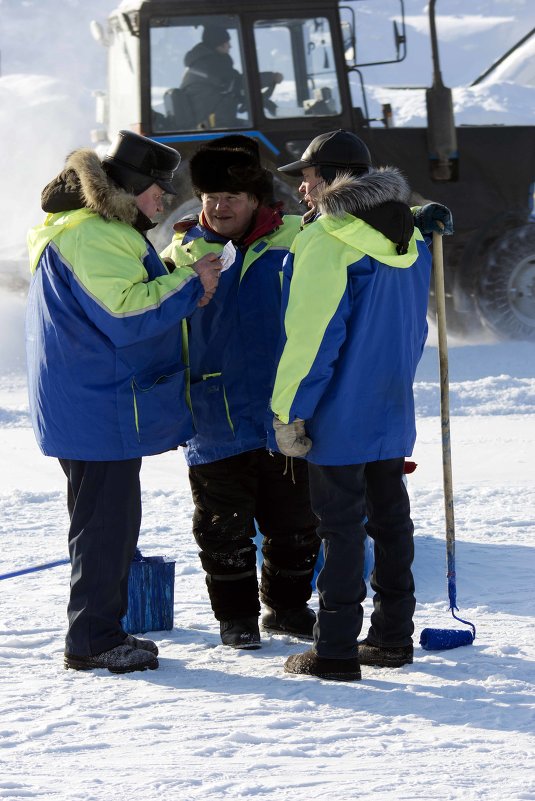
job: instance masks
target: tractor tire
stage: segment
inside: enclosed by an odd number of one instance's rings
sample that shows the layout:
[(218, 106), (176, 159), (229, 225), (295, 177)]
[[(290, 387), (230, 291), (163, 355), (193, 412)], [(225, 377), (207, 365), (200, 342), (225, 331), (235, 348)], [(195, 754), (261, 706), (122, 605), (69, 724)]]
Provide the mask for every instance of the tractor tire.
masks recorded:
[(510, 230), (492, 244), (488, 251), (481, 271), (476, 294), (477, 305), (483, 324), (501, 339), (526, 340), (535, 341), (535, 224), (527, 224), (521, 227)]

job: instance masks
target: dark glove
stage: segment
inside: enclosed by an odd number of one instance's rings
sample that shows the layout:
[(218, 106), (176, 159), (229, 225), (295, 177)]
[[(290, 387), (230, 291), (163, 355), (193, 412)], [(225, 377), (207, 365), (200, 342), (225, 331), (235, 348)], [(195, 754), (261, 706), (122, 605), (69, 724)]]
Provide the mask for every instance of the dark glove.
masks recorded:
[(437, 203), (428, 203), (417, 210), (414, 214), (414, 223), (422, 233), (427, 234), (438, 233), (442, 235), (448, 235), (453, 234), (453, 219), (451, 211), (444, 205)]
[(306, 435), (304, 421), (300, 419), (297, 419), (287, 425), (274, 416), (273, 424), (277, 445), (282, 454), (292, 457), (304, 457), (308, 452), (312, 446), (312, 442)]

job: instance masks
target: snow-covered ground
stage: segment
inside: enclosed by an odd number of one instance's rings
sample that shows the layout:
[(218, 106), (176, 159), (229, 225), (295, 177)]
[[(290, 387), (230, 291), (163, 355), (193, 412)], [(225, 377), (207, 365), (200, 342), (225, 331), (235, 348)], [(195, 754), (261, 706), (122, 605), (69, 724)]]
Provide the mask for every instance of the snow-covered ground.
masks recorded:
[[(534, 761), (535, 477), (535, 344), (511, 343), (450, 347), (451, 423), (457, 546), (457, 579), (460, 614), (478, 626), (474, 645), (446, 652), (425, 652), (417, 646), (414, 665), (398, 670), (363, 669), (363, 682), (345, 685), (286, 675), (282, 668), (286, 656), (304, 647), (291, 637), (265, 637), (261, 651), (231, 652), (221, 646), (190, 529), (192, 508), (182, 454), (172, 453), (144, 460), (142, 472), (144, 515), (140, 546), (145, 555), (165, 555), (176, 561), (175, 622), (173, 631), (153, 633), (161, 652), (160, 670), (124, 676), (64, 671), (62, 662), (69, 574), (66, 565), (0, 581), (0, 799), (78, 801), (265, 799), (287, 801), (534, 801)], [(40, 219), (39, 190), (60, 167), (69, 149), (88, 143), (87, 131), (93, 127), (91, 89), (103, 88), (104, 53), (87, 34), (90, 18), (102, 18), (117, 4), (110, 0), (0, 0), (0, 171), (4, 179), (0, 202), (0, 262), (7, 258), (23, 270), (25, 230)], [(40, 455), (29, 424), (24, 373), (23, 336), (24, 293), (14, 269), (0, 280), (0, 574), (65, 558), (67, 520), (64, 479), (57, 463)], [(532, 88), (511, 67), (505, 78), (468, 90), (468, 84), (535, 24), (531, 0), (464, 0), (440, 0), (437, 4), (444, 81), (455, 89), (456, 110), (468, 123), (485, 110), (487, 122), (533, 122)], [(409, 480), (416, 534), (416, 643), (422, 627), (458, 627), (448, 614), (439, 410), (438, 357), (432, 334), (417, 375), (418, 442), (413, 456), (419, 467)], [(429, 85), (430, 63), (424, 0), (407, 0), (409, 51), (404, 77), (377, 78), (376, 85), (398, 84)], [(422, 124), (423, 107), (405, 93), (398, 110), (410, 124)], [(380, 15), (387, 3), (375, 3)]]
[[(512, 343), (450, 348), (453, 468), (457, 543), (458, 600), (461, 613), (478, 627), (474, 645), (444, 652), (416, 651), (414, 664), (397, 671), (363, 668), (363, 682), (346, 686), (283, 674), (284, 658), (304, 647), (292, 637), (264, 637), (262, 650), (236, 652), (223, 648), (209, 607), (202, 573), (190, 532), (191, 502), (182, 454), (172, 453), (144, 460), (142, 472), (144, 513), (141, 547), (146, 555), (164, 555), (176, 560), (175, 619), (173, 631), (154, 633), (161, 652), (160, 670), (117, 677), (105, 672), (86, 674), (63, 670), (62, 657), (69, 570), (63, 566), (2, 581), (0, 623), (0, 798), (99, 801), (110, 799), (235, 799), (407, 801), (524, 801), (535, 798), (533, 777), (535, 566), (533, 535), (535, 524), (535, 344)], [(20, 349), (23, 303), (0, 294), (0, 319), (8, 323), (2, 331), (0, 355), (7, 366), (0, 377), (1, 509), (1, 574), (66, 557), (65, 486), (58, 464), (38, 453), (29, 424)], [(458, 628), (447, 612), (437, 350), (431, 345), (424, 352), (416, 387), (419, 439), (413, 456), (419, 464), (409, 483), (416, 530), (416, 640), (422, 627)]]

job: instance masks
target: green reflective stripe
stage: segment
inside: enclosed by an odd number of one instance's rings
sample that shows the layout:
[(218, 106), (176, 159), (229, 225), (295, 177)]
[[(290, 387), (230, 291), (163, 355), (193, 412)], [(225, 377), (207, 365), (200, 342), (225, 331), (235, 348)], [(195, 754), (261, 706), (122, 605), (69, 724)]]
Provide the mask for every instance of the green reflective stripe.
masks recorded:
[[(222, 389), (223, 393), (223, 398), (226, 412), (227, 420), (231, 429), (234, 435), (234, 426), (231, 418), (229, 405), (224, 384), (221, 384)], [(213, 378), (217, 378), (221, 377), (222, 373), (220, 372), (216, 372), (212, 373), (202, 374), (202, 380), (204, 381)]]
[[(230, 415), (230, 411), (228, 401), (224, 384), (222, 384), (223, 396), (226, 412), (228, 422), (231, 429), (234, 434), (234, 426)], [(221, 376), (223, 374), (220, 372), (202, 374), (202, 381), (212, 378), (216, 378)]]
[(337, 310), (347, 286), (347, 263), (340, 254), (333, 253), (333, 249), (340, 250), (334, 243), (312, 226), (298, 235), (292, 248), (294, 255), (293, 273), (284, 324), (287, 340), (279, 364), (273, 393), (272, 410), (285, 423), (289, 421), (289, 413), (300, 384), (309, 372), (320, 348), (326, 329)]
[(185, 399), (190, 411), (192, 410), (191, 397), (191, 393), (190, 389), (191, 385), (188, 337), (187, 322), (184, 318), (181, 322), (182, 353), (182, 359), (186, 367), (185, 376)]
[(135, 390), (135, 381), (132, 379), (131, 385), (133, 397), (134, 416), (136, 431), (138, 435), (138, 439), (140, 442), (139, 422), (137, 402)]
[(223, 395), (226, 411), (228, 421), (233, 434), (235, 433), (234, 425), (233, 424), (230, 414), (229, 406), (227, 398), (226, 391), (224, 385), (223, 386)]

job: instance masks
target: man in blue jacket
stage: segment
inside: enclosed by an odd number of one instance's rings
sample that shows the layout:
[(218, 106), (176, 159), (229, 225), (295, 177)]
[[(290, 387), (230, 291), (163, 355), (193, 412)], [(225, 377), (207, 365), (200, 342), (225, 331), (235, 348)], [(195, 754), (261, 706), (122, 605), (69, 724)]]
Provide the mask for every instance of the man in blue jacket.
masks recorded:
[[(163, 255), (172, 258), (177, 265), (186, 264), (209, 251), (220, 253), (225, 246), (232, 249), (228, 268), (222, 272), (216, 296), (207, 308), (196, 310), (188, 320), (191, 402), (196, 433), (185, 448), (194, 503), (193, 531), (200, 553), (213, 612), (219, 623), (223, 645), (248, 649), (261, 647), (258, 619), (260, 609), (259, 594), (264, 604), (263, 627), (273, 632), (293, 634), (311, 639), (315, 616), (307, 604), (311, 594), (311, 581), (319, 547), (315, 515), (311, 512), (306, 463), (299, 459), (290, 466), (280, 453), (266, 451), (267, 427), (271, 430), (271, 416), (268, 412), (280, 329), (282, 263), (300, 226), (300, 217), (281, 215), (280, 204), (271, 205), (272, 175), (261, 166), (255, 141), (246, 137), (232, 134), (200, 149), (190, 161), (191, 182), (203, 201), (200, 218), (177, 224), (175, 237)], [(256, 571), (255, 519), (263, 536), (263, 560), (260, 591)]]
[[(314, 138), (300, 160), (280, 169), (303, 178), (301, 189), (320, 215), (296, 237), (284, 267), (284, 341), (272, 398), (276, 438), (282, 453), (308, 458), (312, 506), (320, 521), (318, 532), (325, 544), (325, 564), (318, 578), (319, 606), (312, 650), (288, 658), (285, 671), (339, 680), (359, 680), (360, 664), (398, 667), (413, 661), (414, 583), (411, 568), (413, 557), (413, 527), (408, 496), (403, 479), (405, 457), (411, 454), (415, 439), (413, 380), (427, 334), (426, 316), (431, 267), (429, 248), (416, 224), (428, 223), (425, 206), (414, 218), (408, 203), (411, 190), (396, 168), (374, 169), (367, 146), (351, 132), (335, 131)], [(375, 594), (370, 628), (366, 640), (357, 643), (363, 620), (362, 603), (366, 595), (363, 569), (366, 529), (375, 541), (375, 567), (370, 581)]]
[(57, 457), (68, 479), (69, 547), (72, 568), (64, 667), (81, 670), (104, 668), (117, 673), (158, 668), (156, 643), (126, 635), (119, 622), (126, 613), (129, 570), (136, 546), (141, 522), (140, 457), (176, 448), (192, 435), (193, 427), (185, 393), (185, 365), (181, 358), (181, 319), (209, 301), (217, 286), (220, 264), (216, 255), (207, 253), (198, 262), (170, 273), (144, 234), (152, 226), (151, 217), (162, 210), (163, 193), (175, 193), (171, 180), (181, 158), (175, 150), (128, 131), (121, 131), (102, 163), (93, 150), (80, 149), (69, 155), (64, 170), (42, 192), (42, 208), (49, 213), (44, 223), (31, 231), (28, 237), (32, 274), (26, 318), (29, 401), (35, 435), (43, 454)]

